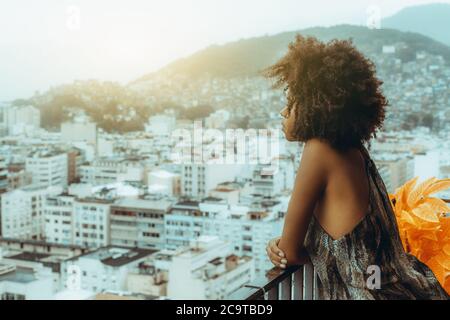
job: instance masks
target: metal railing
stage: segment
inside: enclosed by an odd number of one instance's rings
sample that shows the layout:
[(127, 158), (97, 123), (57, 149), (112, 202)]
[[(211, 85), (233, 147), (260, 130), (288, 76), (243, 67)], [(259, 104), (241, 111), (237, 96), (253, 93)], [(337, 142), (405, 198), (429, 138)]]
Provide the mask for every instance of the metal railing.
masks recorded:
[(286, 269), (275, 267), (265, 273), (267, 274), (258, 277), (250, 283), (243, 286), (229, 296), (230, 300), (318, 300), (318, 278), (316, 273), (312, 264), (309, 263), (304, 265), (290, 267)]

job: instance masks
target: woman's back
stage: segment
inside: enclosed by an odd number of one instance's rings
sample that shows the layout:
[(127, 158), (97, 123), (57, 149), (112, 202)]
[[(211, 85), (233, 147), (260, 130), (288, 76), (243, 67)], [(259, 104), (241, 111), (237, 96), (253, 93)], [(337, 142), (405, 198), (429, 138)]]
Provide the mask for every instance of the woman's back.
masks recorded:
[(366, 173), (365, 162), (360, 150), (355, 148), (345, 151), (338, 151), (330, 147), (325, 149), (328, 153), (324, 155), (327, 159), (328, 169), (328, 178), (326, 189), (316, 206), (314, 213), (318, 221), (323, 228), (332, 238), (336, 239), (341, 237), (351, 231), (366, 214), (368, 209), (369, 195), (369, 186)]

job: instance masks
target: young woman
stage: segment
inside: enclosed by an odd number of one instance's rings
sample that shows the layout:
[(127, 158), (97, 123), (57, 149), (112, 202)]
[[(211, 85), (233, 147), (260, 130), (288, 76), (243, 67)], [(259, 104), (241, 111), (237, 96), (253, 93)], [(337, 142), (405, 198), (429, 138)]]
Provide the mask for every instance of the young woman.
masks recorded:
[(376, 78), (374, 64), (356, 50), (351, 41), (331, 41), (325, 44), (314, 38), (297, 35), (296, 40), (289, 45), (287, 54), (272, 66), (265, 70), (265, 76), (276, 79), (273, 89), (283, 87), (287, 95), (287, 104), (281, 113), (284, 118), (283, 129), (287, 140), (305, 142), (281, 237), (271, 240), (267, 247), (268, 256), (275, 265), (283, 268), (312, 261), (319, 278), (319, 299), (450, 299), (429, 268), (413, 256), (404, 252), (398, 231), (396, 220), (385, 186), (365, 146), (383, 124), (387, 102), (380, 89), (382, 82)]

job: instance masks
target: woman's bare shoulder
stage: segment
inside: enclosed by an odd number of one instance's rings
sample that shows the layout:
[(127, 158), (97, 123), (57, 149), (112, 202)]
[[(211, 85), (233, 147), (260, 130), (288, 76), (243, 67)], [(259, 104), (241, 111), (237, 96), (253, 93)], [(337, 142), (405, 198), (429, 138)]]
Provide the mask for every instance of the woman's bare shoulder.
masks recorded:
[(336, 156), (337, 152), (328, 142), (321, 140), (317, 138), (312, 138), (308, 140), (307, 140), (305, 144), (303, 152), (311, 156), (323, 157), (326, 156)]
[(332, 148), (329, 144), (318, 139), (317, 138), (307, 140), (304, 146), (301, 158), (300, 169), (304, 175), (306, 170), (312, 176), (317, 176), (319, 175), (326, 179), (326, 177), (329, 172), (329, 165), (330, 159), (334, 157), (332, 154), (333, 152)]
[(326, 141), (316, 138), (312, 138), (305, 143), (302, 155), (302, 161), (308, 168), (322, 171), (326, 174), (330, 174), (336, 170), (340, 170), (342, 165), (348, 162), (351, 158), (347, 152), (337, 150)]

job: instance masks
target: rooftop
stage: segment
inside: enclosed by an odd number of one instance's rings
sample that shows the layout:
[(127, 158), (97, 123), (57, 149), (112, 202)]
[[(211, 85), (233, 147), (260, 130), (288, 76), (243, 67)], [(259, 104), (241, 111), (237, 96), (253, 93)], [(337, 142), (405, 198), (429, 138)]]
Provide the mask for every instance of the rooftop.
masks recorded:
[(64, 244), (54, 243), (38, 240), (27, 240), (14, 238), (10, 238), (0, 237), (0, 243), (8, 243), (25, 244), (43, 246), (48, 246), (58, 248), (75, 249), (84, 250), (84, 247), (76, 245), (72, 245)]
[(61, 150), (55, 149), (39, 149), (37, 150), (33, 150), (29, 152), (28, 157), (29, 158), (37, 159), (40, 158), (49, 158), (62, 155), (66, 153), (65, 152)]
[(128, 264), (132, 262), (140, 259), (159, 251), (159, 250), (148, 249), (134, 248), (129, 248), (114, 246), (110, 246), (106, 247), (103, 247), (96, 250), (74, 258), (71, 260), (75, 260), (79, 258), (85, 258), (97, 260), (101, 261), (103, 264), (115, 267), (120, 267)]
[(80, 203), (103, 204), (112, 204), (114, 200), (110, 199), (106, 199), (93, 197), (86, 197), (84, 198), (78, 198), (77, 197), (76, 202)]
[(160, 201), (142, 199), (130, 198), (122, 198), (115, 202), (114, 207), (124, 207), (128, 208), (147, 209), (154, 209), (163, 211), (167, 211), (170, 207), (171, 206), (171, 202), (166, 200), (158, 200)]
[(185, 206), (194, 207), (198, 208), (199, 202), (194, 200), (182, 200), (178, 202), (177, 201), (176, 206)]
[[(202, 201), (205, 202), (224, 202), (225, 200), (223, 199), (211, 196), (210, 196), (203, 198)], [(228, 189), (227, 191), (229, 191)], [(216, 190), (217, 192), (217, 189)]]
[(41, 261), (41, 260), (51, 256), (50, 254), (39, 253), (35, 252), (24, 252), (17, 254), (6, 257), (9, 259), (12, 259), (26, 261)]
[[(20, 283), (29, 283), (34, 281), (37, 280), (34, 270), (30, 268), (18, 267), (15, 268), (8, 272), (0, 275), (0, 282), (3, 281), (15, 282)], [(0, 265), (3, 266), (5, 265)]]
[(162, 178), (173, 178), (171, 177), (179, 176), (179, 174), (174, 173), (164, 170), (154, 170), (156, 171), (151, 171), (150, 174), (157, 177)]

